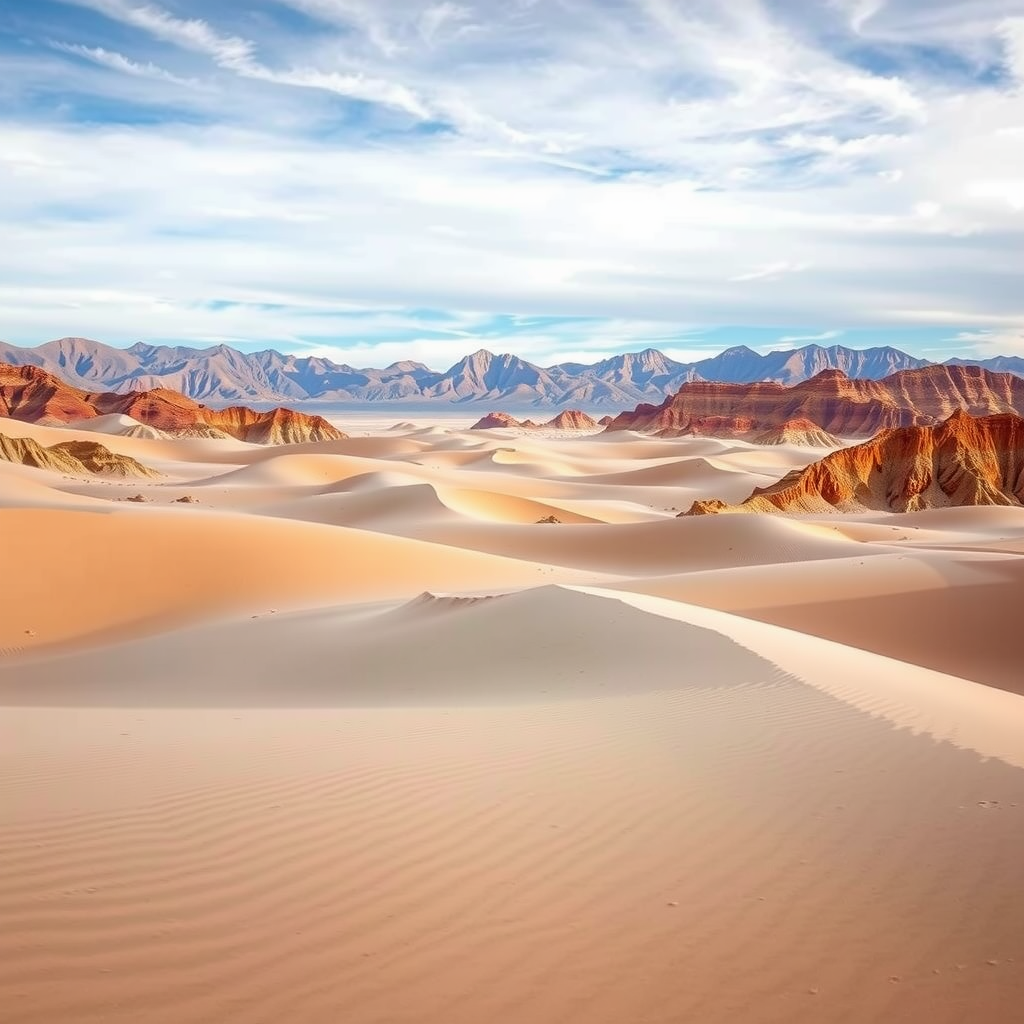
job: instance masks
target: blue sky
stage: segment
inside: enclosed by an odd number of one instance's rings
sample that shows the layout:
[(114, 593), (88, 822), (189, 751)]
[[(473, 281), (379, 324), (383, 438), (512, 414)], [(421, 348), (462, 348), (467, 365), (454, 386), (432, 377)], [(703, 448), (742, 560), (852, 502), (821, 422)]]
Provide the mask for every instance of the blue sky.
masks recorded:
[(124, 345), (143, 340), (316, 352), (364, 365), (409, 357), (442, 367), (481, 345), (538, 360), (591, 359), (652, 344), (685, 359), (742, 342), (763, 350), (800, 344), (893, 344), (927, 357), (1024, 352), (1024, 0), (219, 0), (2, 0), (0, 21), (0, 338), (25, 345), (73, 333)]

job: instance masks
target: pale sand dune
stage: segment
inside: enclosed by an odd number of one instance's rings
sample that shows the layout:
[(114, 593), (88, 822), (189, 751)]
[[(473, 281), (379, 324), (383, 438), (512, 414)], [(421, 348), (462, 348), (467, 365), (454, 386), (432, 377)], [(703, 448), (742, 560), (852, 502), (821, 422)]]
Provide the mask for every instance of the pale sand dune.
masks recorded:
[(593, 571), (621, 574), (629, 578), (741, 565), (780, 564), (855, 556), (872, 557), (883, 552), (866, 547), (819, 526), (770, 517), (733, 517), (667, 518), (651, 522), (578, 526), (566, 525), (539, 534), (533, 527), (474, 522), (418, 524), (413, 535), (439, 544), (497, 553), (513, 558), (529, 558)]
[[(979, 1019), (1010, 1022), (1024, 994), (1024, 927), (1013, 894), (1024, 881), (1019, 854), (1022, 738), (1006, 725), (1005, 696), (916, 669), (917, 680), (881, 659), (663, 601), (633, 609), (600, 596), (548, 590), (464, 606), (418, 604), (375, 615), (414, 642), (389, 644), (373, 690), (343, 681), (340, 697), (401, 706), (297, 711), (281, 671), (266, 674), (279, 705), (275, 710), (170, 708), (10, 710), (0, 766), (20, 779), (2, 834), (0, 993), (11, 1021), (74, 1020), (537, 1021), (710, 1020), (728, 1022)], [(514, 665), (492, 683), (493, 641), (506, 641), (509, 622), (564, 634), (558, 648), (521, 664), (529, 694), (516, 693)], [(446, 633), (459, 638), (467, 663), (453, 693), (433, 689), (452, 680), (416, 654), (422, 641), (443, 645)], [(844, 701), (781, 670), (760, 649), (810, 677), (839, 664)], [(659, 693), (614, 644), (639, 628)], [(556, 703), (540, 703), (536, 672), (580, 674)], [(235, 669), (257, 673), (274, 643), (254, 648), (227, 642)], [(426, 692), (456, 704), (429, 709), (412, 683), (425, 663), (435, 668)], [(271, 628), (325, 638), (331, 630), (300, 617)], [(113, 685), (103, 671), (79, 692)], [(957, 746), (940, 737), (964, 718)], [(211, 630), (182, 647), (216, 643)]]
[[(948, 510), (904, 516), (674, 518), (673, 508), (731, 487), (743, 492), (815, 455), (710, 439), (661, 440), (619, 433), (586, 437), (483, 439), (456, 420), (393, 431), (363, 416), (372, 436), (287, 448), (107, 435), (103, 443), (167, 474), (159, 484), (72, 481), (44, 471), (0, 463), (0, 535), (5, 541), (0, 616), (0, 1017), (4, 1024), (299, 1021), (303, 1024), (680, 1024), (858, 1024), (875, 1021), (1016, 1024), (1024, 997), (1024, 860), (1024, 698), (992, 687), (1019, 688), (1018, 616), (1024, 590), (1024, 513), (1007, 509)], [(17, 425), (46, 444), (95, 433)], [(169, 504), (188, 493), (201, 505)]]
[(897, 554), (783, 565), (745, 566), (666, 576), (618, 584), (624, 588), (731, 612), (970, 679), (1024, 694), (1024, 670), (1021, 665), (1018, 621), (1024, 588), (1024, 559), (995, 552), (928, 551), (916, 548)]
[(374, 600), (405, 596), (426, 588), (473, 591), (580, 578), (575, 574), (543, 565), (357, 530), (259, 517), (212, 513), (193, 508), (170, 510), (142, 506), (101, 513), (50, 509), (0, 509), (0, 535), (20, 538), (4, 555), (6, 578), (18, 581), (15, 595), (0, 617), (0, 647), (41, 647), (73, 641), (94, 643), (136, 633), (159, 632), (170, 623), (195, 621), (211, 614), (345, 600)]
[(67, 425), (72, 430), (116, 435), (153, 440), (167, 439), (167, 435), (157, 428), (144, 424), (125, 414), (109, 414), (96, 417), (92, 419), (78, 421)]
[[(94, 507), (103, 508), (106, 504), (105, 500), (79, 496), (63, 489), (71, 479), (48, 472), (0, 460), (0, 508)], [(110, 494), (109, 488), (103, 493)]]

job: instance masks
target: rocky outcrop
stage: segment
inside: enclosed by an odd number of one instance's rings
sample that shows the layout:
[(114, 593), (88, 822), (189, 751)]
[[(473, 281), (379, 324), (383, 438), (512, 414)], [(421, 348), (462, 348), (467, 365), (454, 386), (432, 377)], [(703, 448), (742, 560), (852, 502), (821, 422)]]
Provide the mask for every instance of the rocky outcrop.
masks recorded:
[(469, 428), (475, 430), (514, 428), (522, 429), (536, 428), (536, 424), (529, 420), (521, 421), (504, 412), (492, 412), (487, 414)]
[(887, 430), (866, 443), (837, 451), (802, 470), (796, 470), (771, 487), (757, 490), (737, 507), (715, 500), (696, 502), (685, 515), (701, 515), (728, 512), (791, 512), (814, 513), (834, 511), (856, 512), (867, 510), (902, 512), (939, 507), (985, 505), (1024, 506), (1024, 418), (1011, 413), (977, 418), (960, 409), (939, 425), (906, 427)]
[(542, 426), (543, 429), (574, 431), (589, 431), (598, 429), (598, 423), (587, 414), (579, 410), (572, 409), (563, 411)]
[(837, 448), (843, 446), (839, 440), (809, 420), (802, 418), (787, 421), (779, 426), (757, 435), (752, 439), (754, 443), (767, 446), (778, 445), (791, 445), (807, 447)]
[(564, 410), (547, 422), (539, 424), (529, 419), (521, 421), (504, 412), (491, 412), (475, 423), (470, 429), (514, 428), (524, 430), (592, 431), (598, 429), (599, 425), (591, 416), (579, 410)]
[(45, 448), (32, 438), (15, 438), (0, 434), (0, 459), (27, 466), (70, 475), (98, 475), (122, 477), (157, 478), (159, 474), (130, 457), (112, 452), (101, 444), (89, 441), (69, 441)]
[(900, 372), (880, 380), (850, 379), (839, 370), (827, 370), (808, 381), (789, 387), (774, 383), (736, 384), (688, 383), (659, 406), (643, 405), (616, 417), (607, 430), (631, 430), (671, 437), (704, 434), (731, 437), (753, 437), (779, 428), (792, 419), (804, 419), (832, 435), (842, 437), (866, 437), (887, 429), (935, 424), (959, 408), (977, 416), (1004, 413), (1024, 414), (1024, 379), (1009, 374), (993, 373), (980, 367), (935, 365)]
[(322, 417), (283, 409), (259, 412), (240, 405), (224, 409), (211, 409), (177, 392), (162, 388), (125, 394), (87, 392), (70, 386), (55, 376), (33, 366), (17, 367), (0, 363), (0, 415), (28, 422), (59, 425), (115, 414), (125, 415), (145, 425), (176, 436), (228, 437), (259, 444), (284, 444), (342, 439), (346, 436)]

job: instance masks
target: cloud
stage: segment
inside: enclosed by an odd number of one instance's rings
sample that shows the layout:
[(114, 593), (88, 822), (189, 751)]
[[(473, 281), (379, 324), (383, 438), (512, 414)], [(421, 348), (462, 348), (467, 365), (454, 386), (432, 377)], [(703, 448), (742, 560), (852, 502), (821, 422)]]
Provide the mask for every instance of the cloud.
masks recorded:
[(947, 340), (958, 350), (968, 347), (978, 358), (988, 358), (998, 355), (1024, 355), (1024, 325), (1001, 330), (976, 330), (959, 332)]
[(1005, 61), (1007, 70), (1018, 82), (1024, 85), (1024, 18), (1011, 18), (1005, 20), (1001, 26), (1001, 33), (1005, 49)]
[(245, 8), (186, 0), (67, 0), (59, 48), (47, 45), (53, 23), (35, 22), (35, 5), (21, 0), (29, 45), (1, 35), (0, 278), (8, 289), (0, 332), (21, 338), (86, 332), (111, 337), (247, 337), (266, 344), (420, 344), (461, 348), (468, 335), (432, 332), (429, 319), (361, 337), (357, 311), (444, 310), (470, 333), (500, 314), (558, 319), (542, 329), (521, 324), (513, 332), (537, 353), (613, 351), (616, 346), (671, 345), (681, 326), (757, 325), (770, 337), (812, 335), (839, 321), (847, 329), (918, 323), (939, 330), (1009, 330), (1022, 315), (1015, 269), (1023, 247), (1019, 0), (847, 2), (618, 0), (586, 6), (586, 19), (570, 4), (483, 4), (477, 0), (272, 0)]
[(185, 86), (194, 85), (195, 81), (177, 76), (169, 71), (150, 62), (139, 63), (117, 52), (107, 50), (101, 47), (92, 47), (55, 41), (50, 44), (53, 48), (62, 52), (81, 57), (94, 63), (129, 75), (166, 81)]
[(254, 44), (236, 36), (218, 34), (205, 20), (197, 18), (187, 19), (179, 18), (157, 6), (149, 3), (137, 4), (122, 0), (68, 0), (91, 8), (111, 18), (141, 29), (158, 39), (210, 56), (221, 66), (235, 68), (246, 67), (253, 58)]
[(461, 24), (464, 31), (471, 12), (466, 7), (444, 0), (444, 2), (434, 4), (426, 8), (421, 15), (418, 23), (420, 33), (428, 43), (433, 43), (446, 26), (457, 25)]
[(72, 3), (86, 5), (113, 19), (141, 29), (159, 39), (212, 58), (218, 66), (242, 77), (282, 85), (327, 91), (358, 100), (386, 105), (425, 120), (430, 116), (426, 106), (405, 86), (358, 72), (344, 73), (304, 68), (273, 69), (256, 60), (256, 44), (239, 36), (219, 34), (208, 22), (198, 18), (182, 19), (152, 4), (137, 5), (126, 0), (63, 0)]
[(773, 280), (785, 274), (797, 273), (806, 269), (808, 264), (795, 264), (788, 261), (776, 261), (762, 265), (752, 270), (730, 278), (734, 282), (749, 282), (765, 280)]
[(836, 330), (829, 330), (817, 334), (803, 335), (790, 335), (781, 337), (777, 339), (777, 344), (789, 345), (814, 343), (834, 340), (841, 336), (844, 332)]

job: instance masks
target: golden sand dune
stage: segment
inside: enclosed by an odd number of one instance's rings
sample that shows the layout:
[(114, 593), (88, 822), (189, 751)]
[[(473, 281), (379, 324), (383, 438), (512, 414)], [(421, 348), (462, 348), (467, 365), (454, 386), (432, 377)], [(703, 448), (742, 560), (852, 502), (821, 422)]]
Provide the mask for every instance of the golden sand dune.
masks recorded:
[(1024, 702), (1016, 639), (1024, 580), (1024, 508), (940, 508), (911, 513), (675, 517), (711, 492), (734, 500), (813, 461), (815, 450), (710, 439), (660, 439), (628, 433), (508, 438), (447, 422), (369, 426), (369, 435), (273, 450), (237, 441), (144, 437), (117, 416), (76, 429), (19, 424), (41, 446), (91, 440), (164, 474), (157, 480), (84, 479), (0, 461), (0, 518), (5, 582), (0, 597), (0, 999), (3, 1024), (76, 1022), (377, 1024), (633, 1024), (847, 1024), (860, 1021), (1015, 1022), (1024, 999), (1024, 861)]

